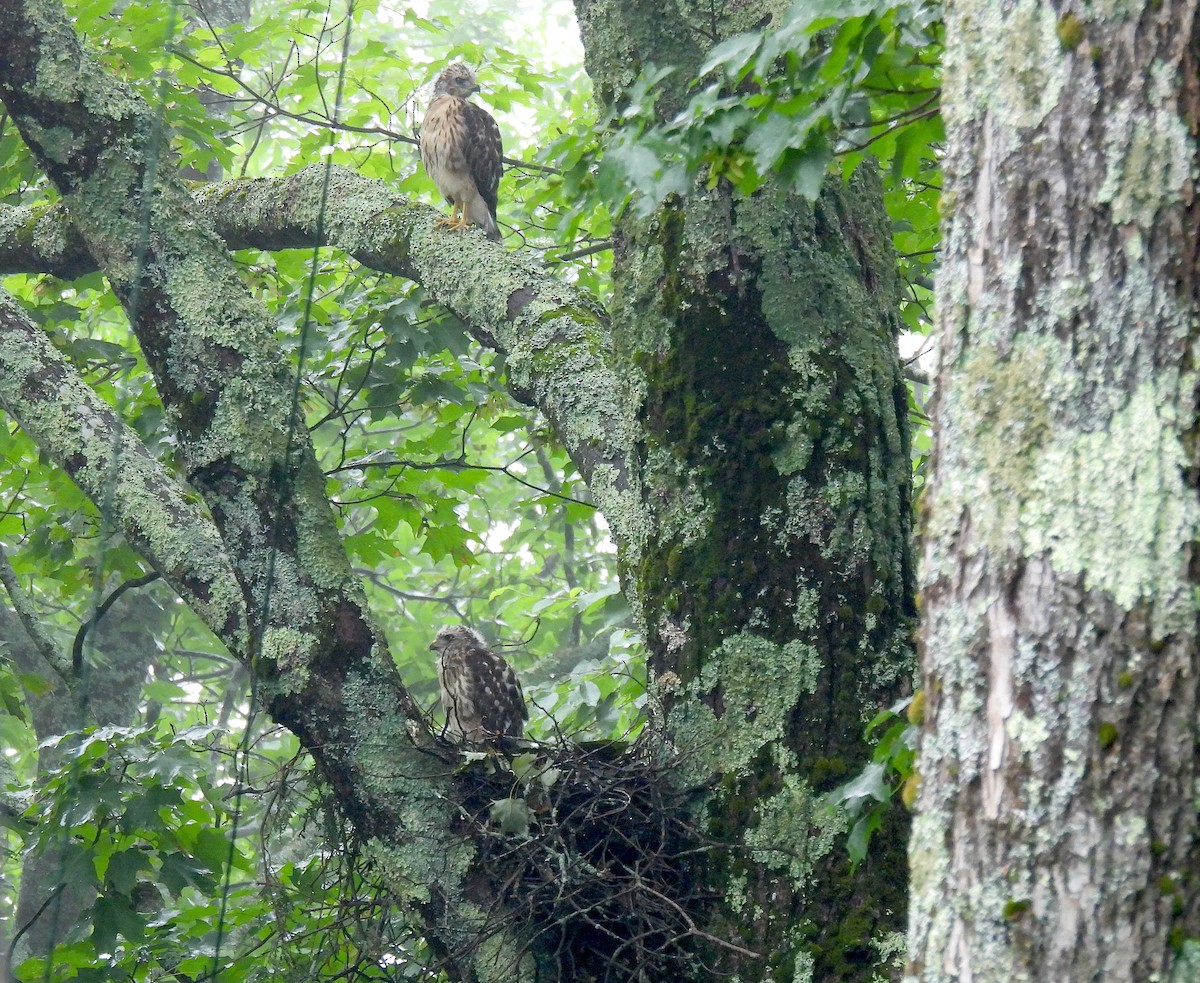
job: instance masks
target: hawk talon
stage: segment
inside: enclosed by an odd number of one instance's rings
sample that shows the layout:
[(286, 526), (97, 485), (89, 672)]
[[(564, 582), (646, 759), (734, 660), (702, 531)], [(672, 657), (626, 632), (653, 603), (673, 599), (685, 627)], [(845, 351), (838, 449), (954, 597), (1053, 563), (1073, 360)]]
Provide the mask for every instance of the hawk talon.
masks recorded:
[(460, 210), (456, 205), (451, 215), (439, 217), (434, 224), (452, 231), (458, 231), (471, 227), (472, 224)]

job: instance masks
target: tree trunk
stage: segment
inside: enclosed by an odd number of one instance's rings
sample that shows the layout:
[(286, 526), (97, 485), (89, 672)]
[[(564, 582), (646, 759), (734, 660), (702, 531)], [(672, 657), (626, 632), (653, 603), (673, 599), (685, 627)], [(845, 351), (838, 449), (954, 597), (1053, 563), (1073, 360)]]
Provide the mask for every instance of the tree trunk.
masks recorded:
[[(877, 944), (905, 920), (903, 815), (879, 834), (865, 867), (851, 874), (840, 830), (816, 817), (816, 798), (855, 775), (868, 759), (863, 723), (907, 685), (913, 617), (906, 395), (897, 353), (899, 283), (878, 182), (868, 168), (847, 185), (831, 179), (817, 203), (802, 200), (772, 180), (748, 198), (725, 184), (670, 199), (647, 220), (626, 214), (616, 233), (612, 335), (622, 393), (643, 424), (637, 448), (647, 535), (621, 551), (622, 584), (644, 621), (665, 734), (687, 764), (678, 778), (720, 789), (708, 802), (707, 828), (730, 849), (704, 859), (706, 884), (718, 897), (711, 933), (740, 946), (709, 953), (718, 972), (759, 980), (868, 980), (881, 966)], [(605, 109), (621, 102), (640, 65), (677, 65), (655, 106), (665, 119), (677, 111), (708, 49), (719, 40), (770, 22), (770, 3), (743, 3), (736, 14), (700, 19), (690, 3), (651, 4), (630, 0), (577, 0), (589, 75)]]
[(1200, 935), (1196, 806), (1198, 681), (1197, 566), (1197, 204), (1193, 199), (1200, 120), (1195, 2), (1140, 3), (1084, 19), (1068, 5), (957, 0), (947, 9), (945, 255), (939, 283), (940, 363), (924, 569), (923, 687), (926, 700), (917, 815), (911, 847), (910, 977), (915, 980), (1165, 980), (1182, 939)]

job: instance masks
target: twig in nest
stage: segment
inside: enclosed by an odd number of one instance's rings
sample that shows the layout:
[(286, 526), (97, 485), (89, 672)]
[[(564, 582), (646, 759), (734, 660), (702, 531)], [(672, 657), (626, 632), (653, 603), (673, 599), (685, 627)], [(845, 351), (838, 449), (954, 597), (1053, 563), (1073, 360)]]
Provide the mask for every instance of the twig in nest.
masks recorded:
[[(651, 756), (643, 746), (524, 742), (510, 772), (501, 756), (466, 770), (459, 784), (465, 834), (474, 836), (478, 847), (476, 871), (487, 881), (481, 896), (491, 899), (488, 935), (515, 926), (528, 940), (528, 949), (556, 959), (563, 977), (598, 981), (660, 981), (677, 971), (680, 959), (695, 958), (682, 943), (696, 937), (715, 947), (754, 956), (736, 943), (716, 938), (699, 929), (714, 899), (695, 872), (712, 844), (708, 843), (688, 819), (697, 790), (679, 789), (670, 776), (676, 763)], [(522, 801), (529, 826), (503, 835), (491, 821), (495, 803)], [(469, 942), (470, 949), (484, 941), (478, 937)]]

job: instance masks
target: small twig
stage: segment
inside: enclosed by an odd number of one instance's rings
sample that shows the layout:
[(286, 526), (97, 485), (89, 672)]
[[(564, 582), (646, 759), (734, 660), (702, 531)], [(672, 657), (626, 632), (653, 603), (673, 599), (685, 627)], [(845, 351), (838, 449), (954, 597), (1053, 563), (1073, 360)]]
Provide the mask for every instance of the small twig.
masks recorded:
[(60, 883), (53, 888), (45, 900), (25, 924), (21, 926), (15, 934), (7, 951), (5, 960), (7, 976), (12, 979), (16, 979), (14, 972), (14, 957), (17, 946), (22, 937), (34, 924), (51, 904), (62, 892), (65, 888), (65, 883)]
[(720, 939), (697, 928), (692, 918), (677, 902), (646, 884), (639, 878), (638, 885), (641, 889), (658, 898), (677, 913), (687, 926), (689, 935), (702, 939), (710, 943), (748, 957), (761, 960), (762, 955), (731, 942)]
[[(848, 145), (843, 150), (839, 150), (835, 156), (842, 156), (847, 153), (862, 151), (902, 126), (912, 123), (919, 119), (936, 117), (939, 113), (941, 108), (935, 106), (920, 112), (913, 111), (911, 115), (899, 126), (892, 126), (878, 133), (861, 143)], [(868, 128), (869, 124), (864, 124), (863, 128)]]
[(592, 245), (547, 260), (547, 265), (565, 262), (581, 258), (611, 249), (614, 244), (614, 240), (603, 240)]
[(83, 666), (83, 651), (86, 636), (90, 629), (96, 626), (116, 601), (128, 590), (143, 586), (159, 579), (161, 575), (156, 570), (144, 575), (123, 582), (98, 606), (92, 616), (82, 624), (76, 634), (72, 648), (71, 666), (74, 675), (78, 676)]
[(917, 105), (900, 111), (893, 115), (870, 120), (856, 126), (855, 129), (866, 129), (881, 125), (904, 122), (927, 115), (924, 110), (938, 102), (940, 95), (940, 89), (927, 90), (931, 93), (927, 98)]
[[(480, 470), (500, 473), (533, 491), (567, 502), (595, 509), (595, 504), (569, 496), (535, 484), (510, 470), (511, 465), (493, 465), (473, 464), (463, 460), (452, 460), (446, 459), (430, 462), (414, 462), (401, 459), (390, 458), (370, 461), (352, 462), (327, 470), (325, 474), (330, 475), (345, 471), (361, 472), (369, 468), (397, 468), (421, 471), (443, 470)], [(352, 504), (359, 504), (370, 499), (355, 499)]]
[[(268, 112), (263, 114), (264, 118), (283, 118), (316, 127), (341, 132), (383, 136), (392, 141), (418, 145), (420, 138), (382, 126), (361, 126), (334, 121), (327, 115), (293, 112), (263, 92), (257, 91), (239, 74), (231, 70), (221, 70), (203, 64), (182, 50), (176, 50), (176, 55), (193, 66), (219, 77), (236, 83), (247, 95), (247, 101), (264, 107)], [(555, 167), (509, 157), (501, 157), (502, 162), (510, 167), (552, 174), (561, 174), (561, 169)], [(370, 93), (374, 98), (379, 99), (374, 93)]]

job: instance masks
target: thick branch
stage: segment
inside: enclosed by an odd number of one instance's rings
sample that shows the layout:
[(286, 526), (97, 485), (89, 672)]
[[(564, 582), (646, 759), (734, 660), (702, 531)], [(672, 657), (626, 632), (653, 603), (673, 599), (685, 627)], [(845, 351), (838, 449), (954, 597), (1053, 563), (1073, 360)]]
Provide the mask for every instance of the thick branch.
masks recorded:
[(210, 518), (185, 493), (173, 476), (151, 455), (134, 431), (90, 388), (9, 295), (0, 292), (0, 402), (44, 453), (59, 465), (94, 503), (106, 503), (129, 543), (159, 571), (191, 608), (234, 652), (246, 652), (245, 609), (230, 563)]
[[(506, 352), (509, 380), (519, 398), (535, 403), (548, 417), (620, 539), (626, 543), (638, 533), (622, 520), (621, 500), (630, 492), (629, 454), (638, 426), (617, 395), (622, 387), (608, 360), (605, 315), (592, 298), (554, 279), (528, 258), (505, 251), (479, 235), (442, 233), (432, 227), (436, 213), (344, 168), (332, 169), (328, 201), (322, 216), (323, 168), (314, 165), (286, 178), (229, 181), (197, 191), (215, 230), (230, 248), (286, 249), (327, 245), (340, 249), (371, 269), (419, 281), (433, 299), (457, 313), (481, 343)], [(0, 271), (80, 275), (79, 248), (74, 245), (65, 214), (56, 208), (39, 211), (0, 208)]]
[(0, 206), (0, 273), (47, 273), (66, 280), (74, 279), (96, 271), (98, 267), (79, 235), (71, 225), (61, 204), (31, 207)]
[[(0, 96), (24, 139), (63, 196), (66, 209), (87, 250), (100, 264), (125, 308), (177, 432), (179, 449), (191, 482), (206, 501), (234, 567), (246, 610), (247, 634), (234, 648), (255, 659), (262, 691), (276, 717), (321, 747), (345, 749), (354, 742), (336, 726), (328, 733), (307, 732), (306, 713), (316, 703), (296, 699), (314, 681), (307, 672), (313, 660), (331, 660), (339, 675), (355, 665), (389, 679), (401, 702), (406, 700), (368, 621), (360, 587), (348, 566), (324, 492), (322, 477), (292, 397), (292, 385), (267, 312), (248, 295), (224, 249), (195, 213), (193, 200), (176, 176), (155, 163), (164, 150), (159, 124), (147, 106), (124, 85), (109, 77), (81, 46), (54, 0), (32, 0), (0, 9)], [(340, 679), (324, 680), (325, 692), (340, 691)], [(329, 720), (345, 721), (340, 709)]]

